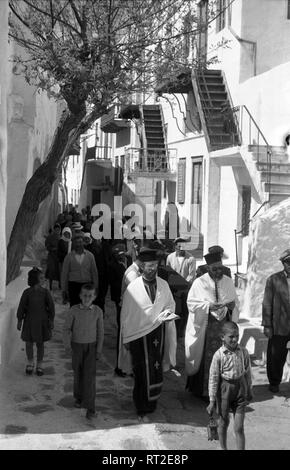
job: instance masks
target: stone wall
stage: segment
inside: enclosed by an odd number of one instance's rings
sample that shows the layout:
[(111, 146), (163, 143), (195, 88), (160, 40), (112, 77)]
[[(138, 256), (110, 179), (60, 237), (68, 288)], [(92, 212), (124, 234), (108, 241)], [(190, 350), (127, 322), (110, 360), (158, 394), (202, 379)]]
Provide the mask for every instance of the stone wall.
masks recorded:
[(251, 223), (249, 237), (249, 250), (247, 280), (247, 285), (244, 293), (243, 304), (241, 315), (245, 317), (252, 317), (261, 318), (262, 303), (265, 285), (267, 277), (277, 271), (280, 271), (284, 268), (279, 260), (280, 255), (285, 249), (290, 248), (290, 198), (289, 198), (271, 208)]

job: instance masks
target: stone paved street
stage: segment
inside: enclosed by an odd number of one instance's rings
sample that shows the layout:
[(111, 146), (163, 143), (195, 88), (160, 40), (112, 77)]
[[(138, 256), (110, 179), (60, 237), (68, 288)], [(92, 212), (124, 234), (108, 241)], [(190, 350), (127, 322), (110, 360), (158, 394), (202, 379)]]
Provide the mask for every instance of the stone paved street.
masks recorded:
[[(71, 359), (65, 354), (62, 342), (62, 327), (67, 307), (62, 305), (59, 291), (53, 290), (56, 303), (56, 317), (53, 338), (46, 346), (43, 377), (27, 377), (24, 372), (25, 364), (24, 342), (19, 341), (19, 353), (4, 377), (0, 395), (0, 449), (57, 449), (146, 450), (195, 450), (199, 449), (214, 450), (219, 448), (218, 442), (207, 440), (205, 404), (185, 391), (185, 378), (183, 372), (183, 348), (180, 341), (178, 352), (178, 362), (176, 370), (166, 372), (163, 390), (156, 412), (150, 416), (150, 423), (139, 423), (136, 418), (134, 407), (131, 399), (133, 379), (129, 377), (124, 379), (114, 376), (116, 332), (114, 304), (108, 299), (106, 305), (105, 328), (105, 341), (102, 360), (97, 363), (97, 388), (96, 405), (99, 415), (91, 422), (87, 421), (82, 410), (73, 408)], [(267, 391), (265, 366), (254, 366), (255, 399), (248, 409), (246, 417), (247, 449), (290, 449), (290, 385), (286, 383), (282, 385), (282, 393), (274, 397)], [(229, 439), (229, 447), (234, 449), (234, 442), (230, 426)]]

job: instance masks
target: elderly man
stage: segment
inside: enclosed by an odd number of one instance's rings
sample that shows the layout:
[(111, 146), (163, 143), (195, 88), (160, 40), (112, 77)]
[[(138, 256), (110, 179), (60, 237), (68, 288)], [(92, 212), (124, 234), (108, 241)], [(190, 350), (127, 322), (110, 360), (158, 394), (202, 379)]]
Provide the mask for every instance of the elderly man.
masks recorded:
[(290, 341), (290, 248), (283, 252), (279, 258), (283, 265), (284, 269), (271, 275), (266, 282), (262, 307), (262, 324), (264, 327), (264, 335), (268, 338), (267, 357), (267, 374), (269, 382), (269, 390), (273, 393), (278, 393), (283, 373), (283, 368), (286, 361), (287, 353), (287, 342)]
[(93, 254), (84, 249), (83, 235), (78, 234), (73, 240), (73, 250), (65, 257), (62, 270), (61, 283), (64, 299), (68, 297), (71, 306), (80, 303), (79, 295), (83, 284), (93, 284), (97, 292), (98, 289), (98, 272)]
[(169, 266), (183, 277), (188, 282), (192, 283), (195, 277), (196, 269), (196, 261), (194, 257), (188, 252), (184, 250), (183, 244), (188, 241), (180, 237), (174, 240), (175, 252), (169, 254), (166, 261), (166, 265)]
[(238, 317), (237, 304), (238, 302), (234, 284), (231, 278), (223, 275), (223, 265), (219, 253), (209, 253), (204, 256), (208, 267), (208, 272), (194, 281), (188, 293), (187, 304), (189, 312), (185, 335), (185, 366), (188, 377), (187, 388), (197, 396), (206, 399), (208, 398), (208, 385), (209, 371), (212, 358), (217, 349), (222, 346), (221, 337), (221, 329), (224, 323), (229, 320), (237, 321)]
[[(215, 245), (208, 248), (208, 253), (219, 253), (221, 256), (222, 259), (224, 256), (224, 250), (221, 246), (217, 245)], [(196, 278), (197, 278), (208, 272), (208, 268), (207, 264), (206, 264), (198, 266), (196, 272)], [(223, 274), (229, 277), (231, 277), (231, 269), (223, 265)]]
[(132, 366), (134, 378), (133, 400), (136, 408), (139, 420), (148, 421), (147, 414), (154, 411), (161, 392), (163, 379), (163, 366), (169, 362), (175, 366), (176, 346), (176, 332), (174, 320), (175, 303), (167, 282), (157, 276), (158, 261), (156, 251), (145, 247), (140, 249), (139, 259), (142, 264), (142, 275), (129, 284), (124, 294), (121, 315), (121, 346), (119, 358), (119, 368), (129, 373)]

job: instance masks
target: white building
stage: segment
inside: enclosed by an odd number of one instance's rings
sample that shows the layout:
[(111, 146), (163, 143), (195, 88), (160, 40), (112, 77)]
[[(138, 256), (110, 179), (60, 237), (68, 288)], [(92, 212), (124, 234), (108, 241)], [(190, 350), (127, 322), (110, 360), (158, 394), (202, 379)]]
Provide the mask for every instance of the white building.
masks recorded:
[[(226, 256), (225, 263), (231, 267), (239, 284), (246, 293), (243, 302), (243, 313), (250, 316), (260, 316), (262, 299), (266, 276), (282, 267), (278, 260), (280, 252), (289, 247), (290, 221), (288, 214), (290, 191), (290, 166), (284, 145), (285, 137), (290, 131), (290, 96), (288, 92), (290, 71), (290, 2), (285, 0), (218, 0), (215, 18), (207, 20), (208, 0), (201, 0), (198, 5), (199, 20), (203, 26), (201, 34), (190, 41), (186, 37), (185, 44), (190, 54), (194, 53), (196, 60), (194, 67), (170, 82), (160, 84), (150, 96), (136, 95), (127, 106), (120, 108), (116, 105), (98, 122), (104, 139), (94, 144), (96, 154), (98, 146), (102, 146), (112, 153), (115, 186), (121, 173), (123, 206), (132, 202), (139, 203), (144, 213), (149, 204), (161, 204), (161, 212), (154, 216), (154, 210), (149, 211), (153, 225), (163, 220), (168, 203), (178, 212), (181, 234), (190, 230), (193, 253), (200, 256), (212, 245), (218, 244), (224, 247)], [(206, 60), (211, 60), (211, 66), (204, 65)], [(218, 47), (223, 41), (226, 47)]]

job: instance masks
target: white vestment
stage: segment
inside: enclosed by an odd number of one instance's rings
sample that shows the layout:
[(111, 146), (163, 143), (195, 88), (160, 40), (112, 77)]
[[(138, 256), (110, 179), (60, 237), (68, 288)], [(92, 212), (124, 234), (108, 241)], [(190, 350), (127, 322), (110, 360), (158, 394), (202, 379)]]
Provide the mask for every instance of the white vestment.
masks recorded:
[(185, 256), (177, 256), (175, 251), (167, 256), (166, 265), (171, 267), (173, 269), (189, 282), (192, 283), (195, 277), (196, 271), (196, 260), (189, 252), (185, 252)]
[[(131, 372), (130, 352), (123, 346), (128, 343), (144, 336), (156, 329), (161, 324), (157, 317), (161, 314), (160, 313), (167, 309), (174, 313), (175, 311), (175, 302), (167, 282), (157, 276), (156, 279), (157, 283), (156, 296), (153, 304), (144, 285), (143, 278), (139, 277), (130, 283), (124, 293), (120, 319), (121, 323), (119, 361), (119, 368), (128, 373)], [(163, 363), (163, 369), (168, 369), (170, 364), (176, 366), (176, 351), (177, 343), (175, 321), (168, 321), (165, 325), (165, 341)]]
[[(216, 303), (215, 281), (206, 273), (194, 281), (189, 291), (187, 299), (188, 312), (189, 312), (185, 335), (185, 370), (188, 375), (193, 375), (198, 372), (202, 357), (204, 347), (205, 335), (208, 321), (209, 307), (209, 303)], [(221, 280), (217, 282), (218, 288), (218, 303), (227, 303), (235, 301), (235, 307), (232, 313), (232, 321), (237, 322), (239, 314), (238, 309), (238, 300), (233, 281), (232, 279), (224, 275)], [(218, 311), (212, 313), (218, 320), (224, 318), (225, 312), (223, 308)]]

